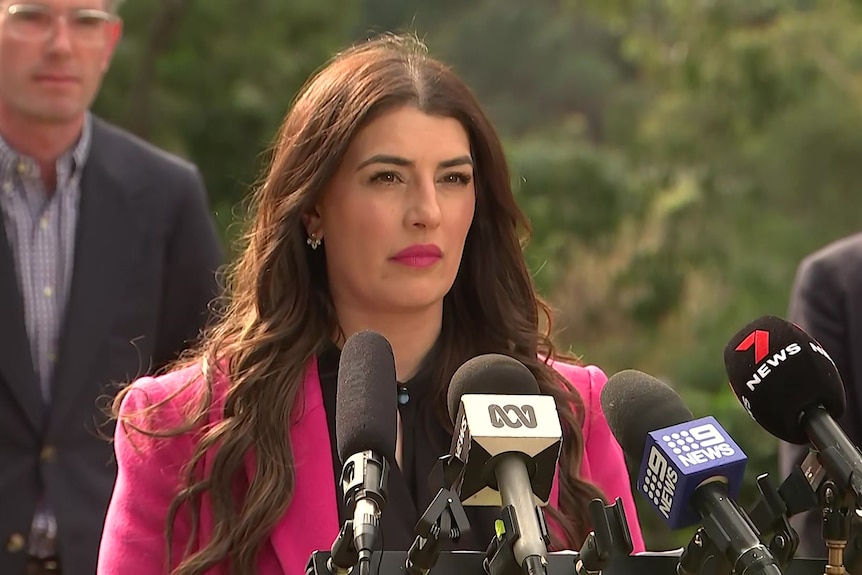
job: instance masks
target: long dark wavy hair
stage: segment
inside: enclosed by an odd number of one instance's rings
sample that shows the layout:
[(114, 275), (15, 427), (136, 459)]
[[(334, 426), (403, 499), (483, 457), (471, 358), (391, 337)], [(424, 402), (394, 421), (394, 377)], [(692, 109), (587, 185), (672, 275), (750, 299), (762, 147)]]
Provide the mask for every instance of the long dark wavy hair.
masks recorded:
[[(259, 549), (291, 501), (295, 474), (287, 430), (300, 396), (307, 363), (325, 347), (340, 327), (327, 284), (325, 249), (309, 250), (303, 221), (334, 174), (355, 134), (383, 111), (411, 105), (426, 113), (459, 120), (468, 134), (475, 166), (476, 208), (457, 277), (445, 300), (434, 375), (436, 412), (442, 424), (452, 430), (446, 410), (447, 385), (457, 368), (475, 355), (494, 352), (508, 354), (525, 364), (537, 379), (541, 392), (555, 396), (564, 431), (561, 459), (559, 510), (549, 510), (551, 521), (560, 525), (565, 539), (552, 541), (554, 548), (578, 549), (590, 528), (586, 505), (601, 492), (578, 476), (583, 453), (583, 403), (576, 390), (546, 362), (563, 358), (550, 342), (551, 310), (536, 294), (522, 251), (521, 239), (529, 236), (530, 225), (515, 201), (502, 145), (493, 127), (469, 89), (448, 67), (429, 56), (422, 42), (410, 36), (384, 35), (341, 52), (303, 86), (279, 131), (267, 174), (252, 195), (243, 251), (227, 273), (227, 299), (220, 318), (193, 351), (172, 367), (202, 364), (201, 401), (187, 408), (188, 418), (182, 427), (168, 430), (142, 428), (136, 414), (118, 414), (125, 392), (116, 397), (114, 411), (121, 423), (153, 437), (169, 437), (194, 430), (201, 435), (167, 517), (168, 557), (174, 557), (170, 544), (177, 513), (189, 513), (196, 531), (204, 494), (209, 498), (215, 529), (203, 548), (194, 548), (195, 532), (172, 575), (198, 575), (217, 564), (226, 564), (238, 575), (252, 575)], [(223, 366), (229, 385), (219, 425), (203, 428), (214, 397), (214, 366)], [(257, 472), (237, 495), (236, 484), (244, 482), (244, 460), (251, 450), (256, 454)], [(200, 472), (205, 455), (212, 460), (211, 473), (204, 477)]]

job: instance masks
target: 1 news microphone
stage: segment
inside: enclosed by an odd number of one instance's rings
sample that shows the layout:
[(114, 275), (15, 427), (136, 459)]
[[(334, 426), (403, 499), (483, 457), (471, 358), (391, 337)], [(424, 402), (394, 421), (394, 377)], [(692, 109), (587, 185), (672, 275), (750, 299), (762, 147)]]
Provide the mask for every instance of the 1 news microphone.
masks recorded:
[(455, 429), (451, 450), (452, 457), (461, 470), (453, 487), (465, 506), (501, 506), (515, 531), (512, 549), (515, 562), (527, 574), (545, 574), (547, 563), (548, 530), (540, 507), (548, 502), (561, 446), (562, 432), (555, 402), (552, 396), (541, 395), (534, 376), (522, 363), (508, 356), (489, 354), (476, 357), (462, 365), (453, 376), (447, 395), (449, 413)]
[[(336, 400), (336, 439), (338, 455), (343, 465), (341, 479), (346, 507), (353, 510), (353, 544), (358, 555), (359, 574), (367, 573), (379, 529), (380, 516), (386, 503), (389, 462), (394, 461), (397, 435), (397, 384), (394, 358), (390, 343), (381, 335), (371, 331), (361, 331), (348, 338), (343, 347), (339, 363)], [(345, 570), (353, 565), (336, 565)]]
[(862, 506), (862, 454), (835, 421), (844, 413), (846, 401), (843, 383), (834, 362), (816, 340), (794, 324), (773, 316), (764, 316), (748, 324), (731, 339), (724, 352), (724, 359), (730, 385), (745, 409), (766, 431), (787, 442), (801, 445), (812, 444), (819, 453), (819, 459), (826, 473), (839, 488), (852, 490), (858, 506)]
[(643, 458), (636, 487), (672, 530), (687, 527), (701, 521), (708, 538), (728, 560), (733, 571), (741, 575), (777, 575), (781, 572), (772, 554), (760, 539), (759, 533), (747, 515), (733, 499), (739, 492), (747, 457), (713, 417), (706, 417), (695, 420), (679, 396), (669, 387), (651, 376), (635, 370), (627, 370), (611, 376), (601, 393), (601, 405), (611, 430), (626, 455)]

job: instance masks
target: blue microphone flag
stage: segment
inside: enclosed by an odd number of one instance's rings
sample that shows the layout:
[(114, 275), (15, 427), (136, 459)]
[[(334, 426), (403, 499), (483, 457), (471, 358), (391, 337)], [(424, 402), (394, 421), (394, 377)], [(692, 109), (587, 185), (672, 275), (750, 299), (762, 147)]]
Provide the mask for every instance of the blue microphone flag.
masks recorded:
[(738, 497), (747, 460), (746, 455), (722, 428), (712, 416), (693, 420), (648, 433), (636, 487), (672, 529), (684, 528), (702, 521), (692, 503), (694, 490), (705, 482), (718, 480), (726, 483), (729, 496), (734, 499)]

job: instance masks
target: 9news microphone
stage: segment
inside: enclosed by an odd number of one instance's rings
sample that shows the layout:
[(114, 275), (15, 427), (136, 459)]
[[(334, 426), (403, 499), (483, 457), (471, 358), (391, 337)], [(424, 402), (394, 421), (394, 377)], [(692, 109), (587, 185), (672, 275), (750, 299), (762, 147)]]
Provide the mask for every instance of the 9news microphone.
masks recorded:
[(857, 505), (862, 505), (862, 454), (835, 421), (844, 413), (846, 401), (843, 383), (833, 361), (819, 343), (797, 326), (777, 317), (764, 316), (748, 324), (731, 339), (724, 351), (724, 359), (730, 385), (745, 409), (766, 431), (787, 442), (802, 445), (810, 443), (818, 450), (820, 462), (829, 477), (842, 489), (850, 488), (856, 497)]
[(601, 393), (601, 405), (611, 430), (626, 455), (631, 458), (642, 457), (636, 487), (672, 530), (687, 527), (702, 520), (704, 528), (711, 541), (726, 557), (733, 571), (741, 575), (767, 574), (778, 575), (780, 571), (774, 558), (745, 512), (732, 499), (738, 495), (747, 457), (712, 416), (695, 420), (679, 396), (669, 387), (651, 376), (635, 370), (626, 370), (611, 376)]
[(379, 528), (380, 515), (386, 503), (389, 462), (395, 459), (397, 431), (397, 388), (394, 356), (389, 342), (380, 334), (370, 331), (361, 331), (348, 338), (343, 347), (340, 358), (337, 382), (336, 409), (336, 438), (338, 455), (343, 465), (341, 479), (346, 507), (353, 510), (353, 542), (358, 555), (359, 574), (367, 573)]
[(523, 572), (529, 574), (546, 574), (548, 534), (543, 514), (537, 505), (547, 505), (561, 447), (562, 430), (553, 397), (540, 394), (536, 379), (523, 364), (511, 357), (495, 354), (487, 354), (471, 359), (458, 369), (451, 380), (447, 398), (449, 413), (454, 425), (451, 454), (461, 471), (453, 487), (464, 505), (483, 506), (502, 506), (505, 513), (509, 510), (516, 536), (513, 545), (514, 559)]

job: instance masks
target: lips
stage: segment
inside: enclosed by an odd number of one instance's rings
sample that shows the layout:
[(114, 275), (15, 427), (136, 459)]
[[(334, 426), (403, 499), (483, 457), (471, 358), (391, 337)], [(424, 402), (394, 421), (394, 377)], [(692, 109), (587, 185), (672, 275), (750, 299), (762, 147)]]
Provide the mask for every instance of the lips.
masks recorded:
[(428, 267), (438, 262), (442, 257), (442, 250), (436, 244), (417, 244), (404, 249), (391, 258), (395, 262), (412, 267)]
[(52, 73), (48, 73), (44, 74), (35, 75), (35, 81), (46, 83), (65, 84), (75, 83), (79, 81), (76, 76), (59, 73), (54, 74)]

